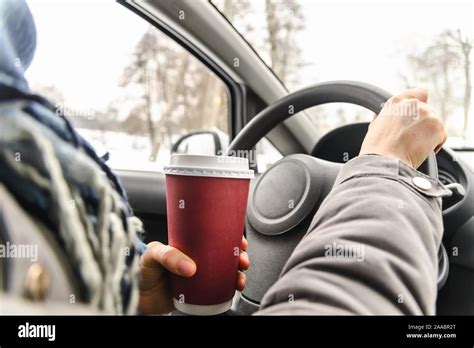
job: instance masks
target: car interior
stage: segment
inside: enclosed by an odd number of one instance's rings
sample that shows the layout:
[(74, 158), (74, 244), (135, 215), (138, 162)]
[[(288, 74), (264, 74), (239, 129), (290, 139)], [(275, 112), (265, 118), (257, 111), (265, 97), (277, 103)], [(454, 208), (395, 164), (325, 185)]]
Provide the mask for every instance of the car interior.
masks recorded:
[[(231, 116), (230, 133), (233, 140), (228, 151), (250, 150), (265, 136), (285, 157), (274, 164), (262, 175), (257, 175), (251, 185), (245, 235), (249, 242), (248, 252), (253, 265), (247, 273), (248, 283), (243, 292), (238, 294), (232, 310), (229, 314), (248, 315), (256, 311), (265, 292), (276, 280), (283, 266), (293, 250), (304, 235), (317, 208), (329, 191), (346, 152), (351, 159), (357, 155), (367, 129), (368, 123), (357, 123), (342, 126), (326, 134), (321, 134), (303, 115), (304, 109), (324, 103), (345, 102), (360, 105), (376, 113), (391, 95), (380, 88), (360, 82), (340, 81), (320, 83), (290, 94), (277, 78), (232, 26), (208, 1), (176, 1), (172, 2), (150, 1), (121, 1), (120, 3), (157, 27), (179, 43), (216, 73), (226, 84), (229, 91)], [(474, 217), (473, 167), (463, 161), (463, 156), (445, 147), (435, 156), (431, 155), (420, 170), (439, 179), (453, 191), (453, 195), (443, 201), (444, 240), (439, 254), (440, 272), (438, 279), (439, 296), (437, 306), (438, 314), (474, 314)], [(137, 215), (144, 220), (147, 231), (146, 241), (158, 240), (167, 242), (165, 181), (163, 174), (132, 171), (118, 171)], [(180, 21), (176, 14), (177, 8), (191, 15), (189, 21)], [(296, 209), (289, 210), (287, 204), (289, 197), (297, 197)], [(455, 251), (462, 248), (469, 251), (458, 257)], [(240, 60), (239, 69), (234, 68), (235, 56)], [(295, 108), (289, 112), (289, 105)]]
[[(211, 135), (216, 154), (238, 155), (251, 152), (262, 139), (266, 139), (283, 157), (261, 172), (255, 162), (249, 161), (257, 173), (251, 183), (245, 232), (249, 245), (247, 250), (252, 265), (246, 273), (247, 284), (244, 290), (236, 293), (232, 309), (226, 315), (250, 315), (257, 311), (265, 293), (277, 279), (285, 263), (298, 243), (303, 238), (316, 211), (329, 192), (342, 165), (358, 154), (368, 126), (368, 122), (346, 124), (323, 134), (304, 114), (308, 108), (330, 103), (347, 103), (357, 105), (377, 114), (392, 93), (379, 87), (360, 81), (342, 80), (321, 82), (307, 86), (291, 93), (228, 19), (209, 1), (118, 0), (118, 4), (158, 29), (196, 58), (224, 83), (227, 91), (228, 127), (229, 147), (220, 147), (218, 134), (209, 129), (185, 135), (175, 145), (171, 152), (178, 152), (181, 145), (194, 136)], [(437, 155), (431, 154), (419, 170), (429, 176), (437, 178), (452, 191), (452, 195), (443, 200), (444, 237), (439, 253), (439, 262), (437, 315), (474, 315), (474, 167), (466, 150), (456, 151), (445, 146)], [(129, 169), (114, 169), (114, 173), (120, 178), (135, 214), (143, 221), (146, 231), (145, 242), (158, 241), (167, 243), (167, 220), (165, 174), (158, 171), (146, 171)], [(296, 207), (290, 209), (287, 202), (293, 198)], [(180, 19), (184, 12), (186, 20)]]

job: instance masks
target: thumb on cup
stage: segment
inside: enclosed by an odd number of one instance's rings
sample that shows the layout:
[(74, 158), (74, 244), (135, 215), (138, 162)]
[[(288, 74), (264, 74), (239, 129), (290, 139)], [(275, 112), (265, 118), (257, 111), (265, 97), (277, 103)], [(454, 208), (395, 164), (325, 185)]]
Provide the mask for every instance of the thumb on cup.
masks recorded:
[(161, 266), (173, 273), (185, 277), (190, 277), (194, 275), (196, 271), (196, 265), (193, 260), (176, 248), (157, 242), (150, 242), (147, 251), (142, 257), (142, 265), (146, 267)]

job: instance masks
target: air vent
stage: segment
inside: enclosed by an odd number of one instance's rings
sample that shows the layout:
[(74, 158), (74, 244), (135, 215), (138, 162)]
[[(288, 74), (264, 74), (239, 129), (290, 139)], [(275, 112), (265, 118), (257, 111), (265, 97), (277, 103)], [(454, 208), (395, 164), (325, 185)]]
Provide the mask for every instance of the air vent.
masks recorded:
[[(458, 181), (452, 174), (443, 169), (439, 169), (438, 172), (438, 176), (440, 181), (445, 185), (447, 185), (453, 183), (457, 183)], [(444, 197), (442, 201), (442, 210), (445, 210), (452, 206), (458, 202), (458, 198), (453, 195), (454, 196), (448, 197)]]
[(438, 173), (439, 179), (444, 185), (447, 185), (452, 183), (456, 183), (457, 181), (453, 175), (443, 169), (439, 169)]

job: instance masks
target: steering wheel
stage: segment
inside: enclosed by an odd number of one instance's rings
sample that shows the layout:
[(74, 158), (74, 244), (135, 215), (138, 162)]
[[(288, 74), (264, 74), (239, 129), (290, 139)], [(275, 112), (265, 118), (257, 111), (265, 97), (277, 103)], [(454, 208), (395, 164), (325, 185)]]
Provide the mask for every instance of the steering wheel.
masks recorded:
[[(268, 289), (277, 279), (285, 263), (301, 239), (306, 233), (312, 218), (323, 200), (330, 191), (342, 164), (327, 161), (303, 154), (293, 154), (278, 161), (252, 183), (247, 212), (246, 235), (250, 245), (247, 250), (253, 266), (247, 272), (247, 285), (241, 295), (237, 310), (239, 314), (250, 314), (257, 310), (261, 299)], [(388, 92), (369, 84), (351, 81), (336, 81), (316, 84), (288, 95), (265, 108), (245, 126), (229, 146), (228, 155), (248, 154), (261, 139), (277, 125), (299, 112), (311, 107), (328, 103), (343, 102), (362, 106), (378, 114), (385, 103), (391, 96)], [(436, 178), (438, 173), (436, 159), (433, 152), (419, 169), (427, 175)], [(443, 285), (447, 277), (447, 264), (444, 251), (440, 249), (440, 274), (438, 278), (438, 288)]]

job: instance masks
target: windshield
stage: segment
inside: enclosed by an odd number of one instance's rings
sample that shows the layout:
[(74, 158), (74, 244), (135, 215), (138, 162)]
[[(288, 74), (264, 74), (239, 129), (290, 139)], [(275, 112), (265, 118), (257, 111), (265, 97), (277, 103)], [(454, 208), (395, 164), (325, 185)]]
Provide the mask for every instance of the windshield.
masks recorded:
[[(394, 93), (416, 86), (427, 89), (430, 96), (430, 104), (444, 120), (449, 137), (446, 145), (453, 147), (474, 147), (474, 120), (472, 102), (472, 44), (474, 16), (472, 1), (443, 1), (435, 3), (423, 1), (355, 1), (351, 2), (314, 0), (212, 0), (213, 4), (220, 10), (256, 51), (291, 92), (318, 82), (334, 80), (356, 80), (370, 83)], [(372, 113), (360, 107), (343, 104), (332, 104), (309, 109), (307, 113), (316, 126), (324, 133), (334, 128), (351, 122), (368, 121), (373, 117)]]

